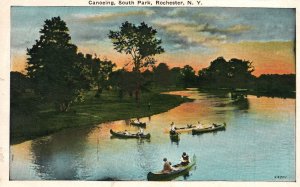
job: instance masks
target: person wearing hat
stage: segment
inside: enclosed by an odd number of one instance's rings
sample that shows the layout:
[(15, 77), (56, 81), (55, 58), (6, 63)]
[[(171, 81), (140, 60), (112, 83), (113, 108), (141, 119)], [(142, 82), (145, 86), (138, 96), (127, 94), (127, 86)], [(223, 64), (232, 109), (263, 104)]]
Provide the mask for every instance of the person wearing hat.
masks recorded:
[(185, 153), (187, 152), (183, 152), (181, 159), (181, 165), (184, 166), (188, 165), (190, 163), (189, 158), (189, 156)]
[(162, 173), (168, 173), (172, 171), (173, 171), (173, 167), (172, 167), (170, 162), (166, 159), (168, 158), (165, 158), (163, 159), (164, 163)]

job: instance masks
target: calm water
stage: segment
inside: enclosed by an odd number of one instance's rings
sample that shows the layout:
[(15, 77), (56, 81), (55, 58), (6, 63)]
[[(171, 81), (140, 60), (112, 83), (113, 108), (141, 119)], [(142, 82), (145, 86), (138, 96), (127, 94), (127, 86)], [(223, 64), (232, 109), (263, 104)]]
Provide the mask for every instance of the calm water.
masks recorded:
[[(10, 179), (15, 180), (99, 180), (145, 180), (148, 172), (162, 169), (162, 158), (167, 157), (173, 164), (178, 163), (181, 155), (185, 150), (191, 157), (194, 153), (197, 158), (197, 165), (190, 172), (188, 177), (180, 177), (175, 180), (196, 180), (265, 181), (295, 181), (295, 99), (268, 98), (249, 95), (245, 100), (233, 101), (228, 93), (214, 94), (190, 90), (186, 91), (171, 92), (196, 99), (192, 102), (183, 104), (164, 113), (141, 119), (149, 124), (145, 131), (151, 133), (151, 140), (121, 139), (111, 138), (109, 129), (120, 130), (138, 131), (136, 127), (128, 125), (128, 121), (118, 121), (101, 124), (95, 127), (65, 130), (49, 136), (11, 146), (10, 163)], [(226, 131), (196, 135), (184, 133), (180, 136), (181, 140), (177, 143), (171, 141), (166, 131), (173, 120), (178, 128), (187, 124), (195, 123), (200, 120), (204, 125), (213, 122), (221, 123), (226, 121), (227, 125)]]

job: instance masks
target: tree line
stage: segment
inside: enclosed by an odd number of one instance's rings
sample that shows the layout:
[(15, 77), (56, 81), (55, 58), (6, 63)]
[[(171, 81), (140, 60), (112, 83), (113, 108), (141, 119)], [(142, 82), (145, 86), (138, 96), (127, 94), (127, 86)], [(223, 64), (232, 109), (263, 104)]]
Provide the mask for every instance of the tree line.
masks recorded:
[(166, 63), (160, 63), (156, 65), (155, 55), (160, 54), (164, 52), (161, 39), (157, 39), (157, 31), (153, 28), (144, 23), (137, 25), (128, 22), (124, 22), (118, 30), (109, 32), (108, 36), (117, 52), (129, 55), (132, 59), (131, 65), (132, 69), (128, 70), (128, 68), (116, 69), (116, 64), (107, 59), (100, 59), (97, 55), (85, 54), (78, 52), (77, 46), (71, 43), (71, 37), (66, 23), (59, 17), (55, 17), (46, 20), (40, 32), (40, 37), (30, 49), (27, 49), (27, 74), (25, 75), (18, 72), (11, 72), (11, 103), (12, 107), (17, 107), (20, 100), (24, 99), (23, 93), (28, 92), (32, 92), (34, 96), (34, 101), (42, 103), (52, 103), (57, 111), (63, 112), (68, 111), (72, 103), (83, 101), (85, 93), (90, 90), (95, 89), (96, 91), (95, 97), (100, 97), (103, 90), (112, 90), (117, 91), (120, 99), (127, 95), (134, 98), (138, 104), (142, 91), (150, 91), (154, 88), (185, 88), (190, 87), (213, 88), (227, 88), (231, 89), (242, 88), (268, 92), (284, 92), (295, 91), (295, 75), (263, 75), (256, 77), (252, 74), (254, 67), (250, 61), (233, 58), (227, 61), (221, 56), (211, 62), (209, 67), (203, 69), (197, 72), (189, 64), (182, 67), (174, 67), (170, 68)]

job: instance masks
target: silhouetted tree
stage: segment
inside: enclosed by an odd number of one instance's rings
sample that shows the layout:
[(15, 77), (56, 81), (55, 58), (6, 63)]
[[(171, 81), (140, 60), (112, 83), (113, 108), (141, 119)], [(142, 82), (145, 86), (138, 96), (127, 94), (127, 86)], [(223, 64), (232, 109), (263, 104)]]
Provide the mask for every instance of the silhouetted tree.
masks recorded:
[(133, 91), (136, 87), (136, 73), (134, 72), (129, 72), (123, 69), (122, 69), (115, 71), (110, 74), (110, 79), (109, 77), (110, 83), (113, 87), (114, 86), (115, 89), (118, 90), (120, 99), (122, 99), (127, 92), (130, 97), (134, 96), (133, 95)]
[(113, 44), (115, 49), (120, 53), (129, 54), (132, 58), (133, 68), (133, 72), (135, 72), (137, 79), (137, 84), (135, 88), (135, 92), (136, 100), (138, 101), (140, 93), (141, 85), (141, 78), (142, 78), (140, 74), (141, 68), (146, 68), (151, 65), (155, 64), (155, 60), (153, 57), (157, 54), (163, 53), (164, 49), (160, 46), (162, 42), (161, 40), (156, 38), (157, 31), (143, 22), (138, 26), (135, 25), (126, 21), (122, 25), (119, 31), (110, 31), (108, 36), (111, 40)]
[(102, 60), (96, 56), (93, 58), (91, 54), (86, 54), (84, 61), (89, 66), (90, 72), (90, 78), (93, 85), (97, 87), (97, 92), (95, 96), (98, 97), (99, 97), (103, 90), (104, 89), (108, 89), (109, 85), (109, 76), (112, 72), (116, 66), (117, 65), (106, 59)]
[(15, 110), (22, 109), (22, 105), (25, 112), (27, 110), (29, 106), (24, 106), (24, 103), (28, 104), (27, 103), (23, 97), (27, 89), (28, 90), (32, 88), (30, 87), (32, 87), (28, 78), (23, 74), (19, 72), (10, 72), (10, 101), (12, 112), (15, 112)]
[(189, 65), (185, 65), (181, 70), (182, 78), (183, 79), (184, 87), (194, 86), (196, 82), (196, 77), (194, 69)]
[(171, 71), (169, 69), (168, 65), (165, 63), (160, 63), (158, 66), (153, 69), (154, 75), (154, 80), (156, 84), (156, 85), (163, 86), (170, 86), (171, 82)]
[(172, 87), (173, 86), (180, 87), (184, 87), (183, 78), (181, 72), (181, 68), (179, 67), (175, 67), (170, 70), (171, 74)]
[(256, 80), (254, 89), (258, 90), (256, 91), (275, 93), (273, 92), (279, 93), (283, 93), (292, 92), (296, 91), (296, 75), (294, 74), (286, 74), (282, 75), (274, 74), (261, 74)]
[(75, 101), (80, 101), (82, 98), (82, 91), (90, 88), (90, 83), (86, 72), (88, 70), (81, 58), (82, 55), (77, 54), (77, 46), (70, 43), (71, 37), (68, 32), (69, 30), (64, 21), (59, 17), (54, 17), (46, 20), (44, 25), (40, 32), (40, 37), (32, 47), (31, 49), (27, 49), (27, 67), (28, 75), (34, 84), (35, 93), (39, 95), (43, 101), (53, 103), (58, 111), (67, 111), (71, 103)]
[(253, 70), (254, 72), (254, 67), (253, 67), (251, 62), (234, 58), (228, 61), (228, 62), (222, 57), (218, 57), (218, 58), (211, 62), (210, 66), (208, 68), (204, 68), (198, 72), (200, 85), (205, 86), (212, 87), (216, 87), (239, 88), (243, 88), (248, 87), (250, 83), (253, 79), (254, 77), (252, 74)]

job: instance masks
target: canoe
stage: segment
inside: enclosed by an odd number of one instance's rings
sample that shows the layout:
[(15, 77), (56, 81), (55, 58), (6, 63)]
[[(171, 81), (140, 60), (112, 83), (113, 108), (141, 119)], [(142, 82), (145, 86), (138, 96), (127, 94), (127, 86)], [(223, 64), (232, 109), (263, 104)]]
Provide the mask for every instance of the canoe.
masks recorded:
[(140, 122), (138, 122), (130, 121), (130, 124), (136, 126), (142, 127), (146, 127), (146, 123)]
[(194, 129), (192, 130), (192, 134), (197, 134), (211, 132), (225, 130), (226, 128), (226, 123), (222, 124), (215, 124), (215, 127), (213, 128), (209, 127), (198, 129), (200, 128)]
[(158, 172), (152, 173), (154, 172), (149, 172), (147, 175), (147, 179), (150, 181), (166, 181), (174, 179), (182, 175), (187, 174), (192, 167), (196, 164), (196, 156), (194, 155), (192, 160), (191, 161), (187, 166), (183, 166), (179, 164), (173, 166), (174, 168), (178, 168), (177, 169), (172, 171), (168, 173), (164, 173), (160, 171)]
[(178, 127), (180, 128), (176, 127), (175, 126), (175, 131), (178, 132), (186, 132), (193, 131), (191, 130), (198, 128), (195, 126), (188, 126), (184, 127)]
[(179, 141), (180, 137), (179, 138), (179, 133), (171, 134), (170, 132), (170, 139), (173, 141)]
[(148, 139), (150, 138), (150, 134), (149, 133), (144, 135), (135, 134), (129, 133), (130, 134), (125, 134), (125, 132), (115, 132), (111, 129), (110, 128), (110, 133), (114, 136), (121, 138), (139, 138), (137, 139), (142, 138)]

